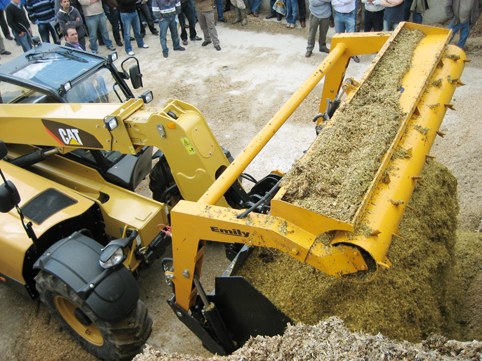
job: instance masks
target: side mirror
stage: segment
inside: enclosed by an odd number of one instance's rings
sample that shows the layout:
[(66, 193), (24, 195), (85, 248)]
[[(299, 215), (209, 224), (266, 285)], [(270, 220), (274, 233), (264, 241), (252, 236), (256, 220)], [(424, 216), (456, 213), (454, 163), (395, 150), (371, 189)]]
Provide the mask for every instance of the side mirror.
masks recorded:
[(136, 64), (134, 65), (132, 65), (129, 69), (129, 73), (131, 80), (132, 85), (134, 89), (137, 89), (143, 86), (142, 81), (142, 74), (141, 74), (139, 66)]
[(0, 212), (6, 213), (13, 209), (17, 205), (20, 203), (20, 196), (15, 186), (11, 181), (7, 181), (7, 182), (0, 185)]

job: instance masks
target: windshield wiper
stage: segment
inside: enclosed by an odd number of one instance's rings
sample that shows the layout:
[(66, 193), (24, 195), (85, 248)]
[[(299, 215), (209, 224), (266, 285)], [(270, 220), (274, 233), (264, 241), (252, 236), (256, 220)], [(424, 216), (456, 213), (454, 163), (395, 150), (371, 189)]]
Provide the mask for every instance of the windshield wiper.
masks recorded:
[[(89, 61), (78, 56), (73, 54), (72, 51), (67, 50), (63, 51), (55, 50), (56, 51), (40, 52), (36, 52), (28, 54), (26, 56), (28, 60), (34, 60), (38, 62), (48, 60), (50, 61), (55, 60), (50, 57), (48, 57), (48, 54), (58, 54), (72, 60), (81, 62), (86, 63)], [(61, 59), (56, 59), (59, 60)]]

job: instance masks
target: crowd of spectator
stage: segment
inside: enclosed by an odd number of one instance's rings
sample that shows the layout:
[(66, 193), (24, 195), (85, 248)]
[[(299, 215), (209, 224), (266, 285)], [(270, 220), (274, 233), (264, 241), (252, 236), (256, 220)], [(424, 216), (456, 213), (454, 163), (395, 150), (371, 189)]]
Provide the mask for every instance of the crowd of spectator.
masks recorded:
[[(117, 46), (124, 47), (127, 54), (131, 56), (135, 54), (132, 47), (132, 40), (137, 43), (138, 48), (146, 50), (150, 46), (143, 41), (147, 27), (153, 35), (159, 35), (163, 56), (168, 58), (167, 31), (171, 36), (174, 51), (183, 51), (188, 43), (187, 32), (191, 41), (202, 41), (202, 47), (212, 44), (217, 51), (222, 50), (216, 28), (216, 22), (226, 23), (224, 12), (234, 9), (235, 19), (232, 24), (248, 25), (248, 15), (259, 17), (260, 0), (216, 0), (0, 0), (0, 24), (4, 37), (9, 40), (14, 40), (25, 52), (32, 48), (32, 33), (31, 23), (37, 25), (39, 34), (43, 42), (53, 42), (60, 45), (62, 35), (69, 46), (98, 53), (98, 45), (104, 45), (110, 50), (116, 50), (108, 32), (107, 20), (111, 23), (113, 37)], [(325, 41), (329, 27), (334, 27), (336, 33), (363, 31), (390, 31), (395, 29), (401, 21), (411, 21), (415, 23), (422, 23), (425, 11), (429, 9), (429, 0), (308, 0), (310, 13), (308, 43), (305, 56), (310, 57), (313, 52), (318, 31), (319, 52), (330, 52)], [(471, 28), (479, 17), (482, 7), (482, 0), (445, 0), (445, 12), (451, 21), (449, 27), (455, 33), (460, 32), (460, 39), (456, 45), (463, 49)], [(288, 29), (296, 28), (296, 21), (299, 20), (301, 28), (306, 26), (306, 0), (270, 0), (271, 13), (264, 19), (281, 21), (285, 16)], [(0, 55), (11, 55), (5, 48), (4, 40), (0, 33)], [(196, 34), (196, 23), (200, 26), (203, 33), (203, 39)], [(176, 16), (179, 20), (181, 32), (179, 35)], [(88, 50), (85, 39), (88, 35), (89, 41)], [(356, 57), (352, 57), (355, 62), (360, 60)], [(159, 32), (155, 26), (156, 22), (159, 26)]]

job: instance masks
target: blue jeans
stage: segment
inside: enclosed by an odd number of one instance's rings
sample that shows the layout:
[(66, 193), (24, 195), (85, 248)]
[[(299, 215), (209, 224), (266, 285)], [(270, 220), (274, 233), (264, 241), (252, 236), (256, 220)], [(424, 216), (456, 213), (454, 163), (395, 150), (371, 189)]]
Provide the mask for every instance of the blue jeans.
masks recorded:
[(26, 31), (25, 34), (23, 36), (19, 36), (15, 31), (12, 31), (15, 39), (21, 46), (24, 52), (26, 52), (31, 49), (32, 49), (31, 41), (30, 40), (29, 35)]
[(466, 46), (465, 45), (466, 41), (469, 35), (470, 30), (469, 25), (469, 21), (466, 22), (460, 25), (460, 23), (454, 27), (452, 26), (452, 22), (450, 23), (449, 28), (453, 31), (453, 35), (451, 39), (450, 38), (450, 43), (451, 43), (456, 33), (460, 30), (460, 37), (459, 41), (457, 44), (457, 46), (462, 49)]
[(218, 16), (218, 20), (222, 20), (224, 18), (223, 13), (223, 0), (214, 0), (214, 2), (216, 6)]
[(335, 25), (335, 32), (338, 33), (342, 33), (346, 32), (348, 33), (355, 32), (355, 17), (356, 13), (354, 9), (352, 12), (348, 13), (341, 13), (337, 11), (335, 11), (334, 21)]
[[(120, 23), (120, 13), (118, 9), (110, 9), (106, 6), (108, 5), (103, 4), (103, 8), (107, 18), (111, 24), (112, 28), (112, 32), (115, 40), (117, 42), (121, 41), (120, 31), (120, 27), (124, 26)], [(122, 30), (122, 34), (123, 36), (123, 32)]]
[(99, 29), (104, 43), (107, 47), (112, 47), (112, 42), (109, 37), (107, 28), (106, 17), (105, 12), (100, 14), (91, 16), (85, 16), (85, 21), (89, 31), (90, 44), (91, 43), (90, 47), (92, 51), (98, 51), (97, 38), (97, 29)]
[(160, 41), (163, 53), (168, 53), (169, 51), (167, 44), (167, 30), (169, 29), (171, 33), (171, 37), (173, 44), (174, 49), (180, 48), (178, 31), (177, 30), (177, 25), (174, 17), (170, 18), (163, 18), (159, 19), (160, 35)]
[(135, 12), (129, 13), (120, 12), (121, 22), (123, 23), (124, 33), (125, 51), (128, 52), (132, 51), (132, 47), (130, 37), (130, 30), (132, 26), (134, 32), (134, 36), (136, 40), (138, 47), (141, 48), (145, 45), (141, 35), (140, 30), (140, 22), (137, 11), (133, 11)]
[(39, 33), (43, 42), (50, 43), (49, 33), (51, 35), (53, 40), (55, 44), (59, 44), (60, 46), (60, 41), (53, 28), (50, 24), (51, 23), (39, 23), (38, 26)]
[(286, 20), (288, 24), (295, 24), (296, 22), (298, 10), (298, 0), (286, 0), (286, 8), (287, 12), (286, 16)]
[(399, 22), (392, 22), (384, 20), (383, 21), (383, 31), (391, 31), (395, 30), (395, 29), (399, 24)]
[[(259, 7), (261, 3), (261, 0), (249, 0), (249, 9), (254, 13), (259, 13)], [(230, 0), (226, 0), (228, 1)]]

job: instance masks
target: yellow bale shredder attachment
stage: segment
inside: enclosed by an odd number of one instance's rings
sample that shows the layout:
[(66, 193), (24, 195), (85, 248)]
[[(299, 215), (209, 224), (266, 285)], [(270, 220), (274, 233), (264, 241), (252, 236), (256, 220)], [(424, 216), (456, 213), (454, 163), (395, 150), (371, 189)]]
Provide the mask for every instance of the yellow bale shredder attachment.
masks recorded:
[[(402, 22), (393, 33), (373, 33), (343, 34), (333, 38), (329, 55), (238, 157), (230, 165), (197, 202), (180, 201), (171, 212), (173, 260), (173, 267), (165, 273), (174, 286), (175, 294), (169, 302), (179, 318), (198, 335), (208, 349), (219, 354), (229, 353), (239, 347), (252, 335), (272, 335), (282, 332), (289, 319), (243, 279), (239, 277), (217, 277), (215, 294), (206, 296), (199, 281), (206, 241), (241, 243), (246, 245), (275, 248), (330, 275), (338, 276), (369, 270), (368, 264), (375, 265), (376, 269), (391, 267), (387, 255), (393, 237), (398, 237), (398, 226), (415, 187), (421, 180), (420, 174), (443, 119), (456, 87), (463, 84), (459, 80), (467, 60), (462, 50), (448, 44), (452, 32), (448, 30)], [(325, 80), (320, 105), (320, 112), (327, 108), (327, 103), (333, 102), (342, 87), (347, 95), (341, 106), (351, 103), (360, 88), (371, 76), (377, 64), (400, 33), (406, 30), (420, 30), (425, 36), (415, 49), (410, 69), (403, 79), (398, 102), (404, 115), (400, 127), (352, 218), (348, 221), (338, 219), (283, 201), (288, 185), (279, 188), (271, 201), (271, 210), (269, 214), (250, 213), (215, 205), (259, 152), (324, 76)], [(351, 56), (378, 53), (361, 80), (341, 83)], [(319, 236), (327, 232), (332, 235), (329, 244), (319, 241)], [(335, 125), (340, 112), (336, 112), (325, 127)], [(370, 230), (368, 234), (355, 231), (362, 224)], [(393, 157), (394, 153), (402, 148), (408, 156)], [(299, 163), (303, 164), (313, 151), (311, 147)]]

